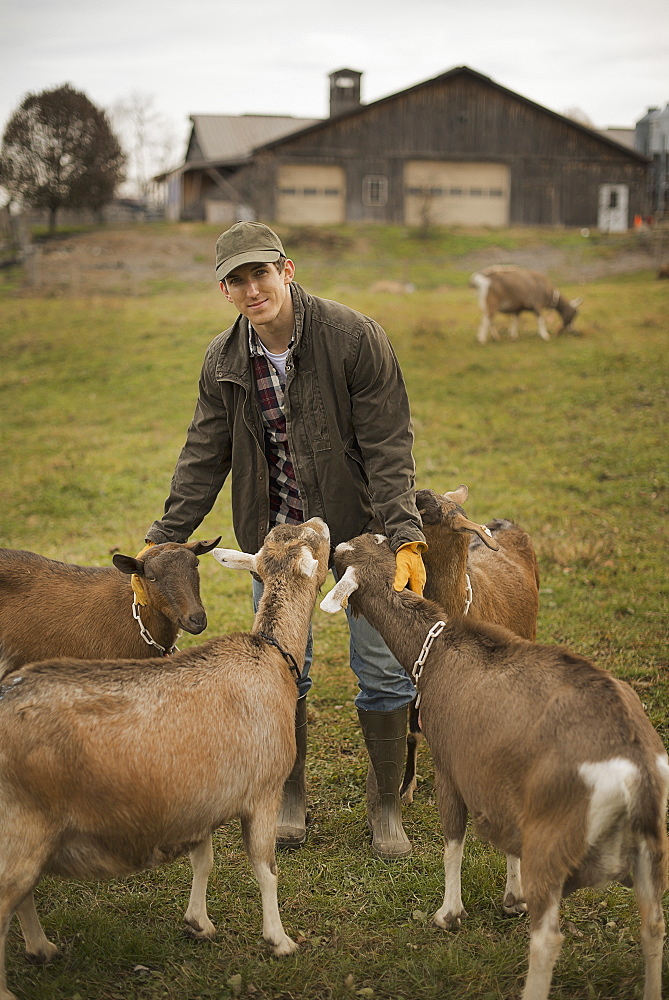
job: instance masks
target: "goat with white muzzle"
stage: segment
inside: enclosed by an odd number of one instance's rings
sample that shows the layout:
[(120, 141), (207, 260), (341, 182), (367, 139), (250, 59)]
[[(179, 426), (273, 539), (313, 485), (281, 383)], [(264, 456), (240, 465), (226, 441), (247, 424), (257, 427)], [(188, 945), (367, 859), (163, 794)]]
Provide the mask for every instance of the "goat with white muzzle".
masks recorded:
[(289, 665), (302, 665), (313, 606), (328, 569), (329, 531), (322, 519), (314, 518), (301, 525), (274, 527), (256, 556), (218, 548), (213, 553), (225, 566), (255, 572), (266, 586), (251, 631), (219, 637), (163, 660), (60, 660), (28, 665), (6, 676), (0, 690), (0, 1000), (15, 1000), (4, 979), (4, 942), (13, 912), (18, 915), (29, 955), (45, 963), (57, 953), (42, 931), (33, 901), (33, 890), (43, 873), (78, 878), (114, 877), (156, 866), (188, 852), (193, 866), (193, 883), (185, 920), (195, 938), (212, 938), (216, 932), (206, 910), (206, 887), (213, 860), (211, 833), (228, 820), (240, 817), (245, 848), (261, 889), (264, 937), (276, 955), (288, 955), (297, 947), (283, 929), (277, 905), (277, 876), (274, 850), (277, 816), (283, 785), (295, 759), (294, 719), (298, 688)]
[(461, 899), (460, 872), (468, 812), (478, 833), (508, 854), (522, 858), (524, 893), (530, 917), (530, 954), (523, 1000), (546, 1000), (562, 939), (559, 927), (560, 898), (583, 886), (602, 886), (613, 880), (634, 886), (641, 917), (641, 939), (645, 962), (644, 1000), (661, 1000), (662, 948), (665, 926), (661, 902), (667, 879), (666, 805), (669, 788), (669, 761), (662, 741), (651, 725), (634, 690), (604, 670), (563, 648), (536, 644), (517, 637), (506, 629), (461, 618), (446, 620), (441, 607), (408, 591), (393, 592), (394, 559), (383, 536), (363, 535), (335, 548), (335, 565), (342, 578), (320, 605), (332, 613), (348, 603), (377, 629), (407, 672), (418, 678), (421, 721), (434, 761), (436, 790), (444, 840), (445, 894), (434, 923), (446, 928), (456, 927), (466, 914)]

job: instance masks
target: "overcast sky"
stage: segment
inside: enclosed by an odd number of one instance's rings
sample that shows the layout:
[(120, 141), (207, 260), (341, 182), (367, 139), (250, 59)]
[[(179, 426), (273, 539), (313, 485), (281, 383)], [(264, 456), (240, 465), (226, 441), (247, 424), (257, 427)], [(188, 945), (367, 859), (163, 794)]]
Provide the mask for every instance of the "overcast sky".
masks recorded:
[(558, 4), (529, 0), (210, 0), (0, 0), (0, 126), (2, 130), (26, 94), (69, 83), (105, 110), (137, 93), (153, 99), (154, 108), (174, 129), (176, 161), (182, 160), (191, 113), (290, 114), (300, 117), (325, 117), (328, 112), (328, 73), (344, 67), (362, 71), (362, 103), (369, 103), (464, 64), (545, 107), (560, 112), (579, 107), (597, 127), (632, 126), (651, 107), (669, 103), (669, 2), (665, 0), (559, 0)]

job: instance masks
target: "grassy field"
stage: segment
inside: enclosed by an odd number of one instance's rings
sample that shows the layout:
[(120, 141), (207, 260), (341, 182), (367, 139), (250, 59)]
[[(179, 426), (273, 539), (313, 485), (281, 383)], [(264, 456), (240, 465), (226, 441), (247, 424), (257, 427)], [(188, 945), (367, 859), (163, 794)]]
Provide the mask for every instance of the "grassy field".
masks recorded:
[[(649, 270), (560, 287), (569, 297), (585, 296), (576, 334), (541, 342), (530, 317), (522, 318), (520, 339), (481, 346), (474, 341), (479, 312), (464, 275), (437, 282), (429, 244), (406, 272), (407, 246), (403, 233), (385, 234), (382, 258), (375, 247), (376, 271), (361, 257), (354, 267), (349, 233), (297, 246), (298, 278), (313, 292), (339, 298), (377, 318), (385, 326), (403, 366), (415, 419), (417, 484), (444, 491), (465, 482), (471, 490), (466, 512), (479, 522), (499, 515), (516, 520), (533, 534), (541, 569), (540, 641), (567, 644), (632, 683), (669, 746), (667, 647), (667, 324), (669, 285)], [(194, 1000), (235, 996), (281, 1000), (369, 997), (385, 1000), (509, 1000), (519, 995), (526, 966), (527, 923), (501, 917), (504, 859), (487, 845), (468, 840), (463, 873), (463, 899), (470, 916), (457, 934), (446, 934), (429, 923), (444, 894), (441, 846), (429, 752), (421, 752), (419, 793), (405, 820), (415, 850), (410, 858), (388, 866), (370, 855), (364, 816), (366, 757), (353, 703), (357, 688), (347, 664), (347, 625), (315, 610), (315, 684), (311, 694), (308, 777), (312, 821), (308, 843), (299, 853), (281, 855), (279, 899), (286, 931), (301, 940), (300, 953), (282, 961), (269, 958), (260, 940), (260, 899), (234, 823), (215, 835), (217, 863), (210, 887), (210, 913), (220, 932), (216, 944), (194, 944), (180, 931), (190, 883), (187, 861), (110, 884), (43, 881), (37, 891), (38, 911), (63, 956), (48, 969), (27, 965), (15, 920), (8, 945), (8, 979), (20, 1000)], [(0, 333), (2, 405), (0, 544), (84, 564), (107, 564), (114, 550), (135, 554), (151, 521), (159, 515), (192, 409), (203, 350), (233, 316), (215, 287), (153, 282), (133, 295), (50, 296), (24, 293), (16, 276), (0, 287)], [(639, 926), (633, 894), (615, 885), (604, 892), (579, 892), (563, 904), (564, 945), (550, 994), (557, 1000), (630, 1000), (643, 994)], [(202, 589), (211, 624), (205, 636), (249, 626), (252, 619), (248, 579), (201, 559)], [(196, 537), (223, 535), (223, 545), (234, 546), (227, 488)], [(374, 279), (410, 280), (417, 289), (406, 296), (369, 291)], [(545, 233), (547, 244), (579, 247), (577, 234)], [(453, 255), (483, 247), (482, 236)], [(184, 636), (182, 648), (202, 640)]]

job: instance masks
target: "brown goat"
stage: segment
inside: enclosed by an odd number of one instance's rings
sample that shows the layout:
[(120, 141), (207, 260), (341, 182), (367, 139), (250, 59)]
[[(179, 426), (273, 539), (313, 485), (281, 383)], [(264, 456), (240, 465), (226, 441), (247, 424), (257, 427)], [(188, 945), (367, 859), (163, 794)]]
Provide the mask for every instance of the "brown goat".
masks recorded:
[(302, 525), (275, 527), (256, 556), (217, 548), (214, 554), (224, 565), (257, 573), (265, 585), (251, 632), (219, 637), (160, 662), (149, 660), (91, 661), (68, 659), (29, 665), (5, 677), (0, 693), (0, 1000), (16, 1000), (5, 984), (4, 944), (12, 913), (18, 913), (29, 956), (48, 962), (57, 951), (43, 933), (34, 905), (33, 890), (43, 873), (76, 878), (107, 878), (157, 866), (189, 851), (195, 876), (185, 919), (196, 937), (211, 938), (216, 931), (206, 913), (206, 885), (212, 863), (211, 832), (237, 816), (241, 821), (244, 845), (261, 889), (264, 937), (276, 955), (287, 955), (297, 947), (282, 928), (277, 901), (277, 877), (274, 850), (278, 810), (284, 783), (293, 765), (296, 751), (294, 721), (298, 687), (290, 669), (302, 665), (315, 597), (328, 572), (329, 532), (325, 523), (316, 517)]
[(479, 343), (485, 344), (489, 334), (495, 341), (499, 338), (492, 321), (497, 312), (512, 315), (511, 339), (518, 337), (518, 319), (521, 312), (526, 311), (534, 312), (537, 317), (539, 336), (545, 340), (551, 339), (543, 315), (545, 309), (555, 309), (559, 314), (563, 322), (558, 334), (570, 328), (577, 314), (582, 298), (571, 301), (564, 298), (547, 276), (540, 272), (525, 269), (512, 265), (493, 265), (471, 275), (469, 284), (477, 289), (479, 306), (483, 312), (477, 336)]
[[(439, 604), (448, 618), (465, 614), (472, 620), (501, 625), (522, 638), (535, 640), (539, 602), (539, 575), (537, 561), (530, 535), (512, 521), (496, 519), (482, 526), (468, 519), (461, 506), (468, 498), (468, 487), (462, 483), (456, 491), (439, 494), (430, 489), (417, 490), (416, 501), (429, 547), (423, 555), (427, 576), (424, 597)], [(410, 708), (406, 767), (401, 789), (402, 799), (411, 804), (417, 783), (417, 757), (422, 738), (416, 703)], [(519, 915), (527, 910), (522, 897), (520, 862), (510, 854), (507, 858), (507, 878), (503, 907), (506, 915)]]
[(583, 886), (601, 887), (614, 880), (634, 887), (641, 916), (641, 939), (645, 962), (644, 1000), (661, 1000), (662, 949), (665, 926), (661, 900), (667, 881), (666, 807), (669, 790), (669, 759), (634, 690), (608, 672), (563, 648), (531, 643), (502, 628), (459, 618), (445, 622), (441, 607), (407, 590), (394, 592), (395, 559), (385, 538), (366, 534), (336, 547), (334, 564), (341, 578), (321, 604), (322, 610), (335, 611), (349, 602), (353, 612), (365, 616), (418, 685), (422, 725), (434, 760), (435, 785), (444, 840), (445, 899), (433, 919), (440, 926), (453, 929), (466, 916), (461, 897), (461, 865), (468, 812), (479, 835), (507, 853), (522, 858), (524, 887), (530, 919), (529, 965), (522, 1000), (546, 1000), (563, 938), (559, 929), (560, 898)]
[[(87, 567), (56, 561), (28, 551), (0, 548), (0, 642), (6, 670), (49, 658), (68, 656), (80, 659), (125, 658), (148, 658), (171, 653), (181, 629), (197, 636), (207, 627), (207, 617), (201, 601), (197, 557), (212, 550), (220, 541), (220, 537), (210, 541), (159, 544), (146, 549), (140, 558), (116, 554), (110, 567)], [(130, 577), (133, 573), (139, 576), (147, 602), (145, 606), (135, 605)]]

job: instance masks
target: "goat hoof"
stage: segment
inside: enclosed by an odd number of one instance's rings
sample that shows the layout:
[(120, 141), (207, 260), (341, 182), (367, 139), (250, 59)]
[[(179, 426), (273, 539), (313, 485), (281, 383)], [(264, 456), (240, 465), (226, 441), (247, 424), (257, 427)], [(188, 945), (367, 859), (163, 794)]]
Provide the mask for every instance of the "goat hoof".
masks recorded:
[(298, 950), (298, 944), (286, 935), (279, 943), (268, 942), (273, 955), (276, 957), (284, 957)]
[(201, 927), (199, 923), (186, 921), (184, 928), (185, 934), (190, 938), (194, 940), (214, 940), (216, 936), (216, 928), (210, 921), (207, 926)]
[(407, 787), (400, 790), (400, 798), (403, 803), (409, 805), (413, 804), (414, 794), (417, 789), (417, 780), (414, 778), (407, 786)]
[(524, 900), (516, 898), (513, 894), (509, 893), (503, 900), (503, 912), (505, 916), (514, 917), (525, 915), (527, 912), (527, 905)]
[(463, 908), (456, 914), (451, 911), (444, 913), (440, 910), (435, 913), (432, 919), (433, 924), (442, 928), (442, 929), (454, 931), (460, 929), (462, 919), (465, 919), (468, 915), (466, 910)]
[(51, 942), (47, 941), (41, 949), (37, 952), (26, 952), (26, 958), (30, 963), (38, 965), (46, 965), (53, 961), (60, 953), (58, 947)]

